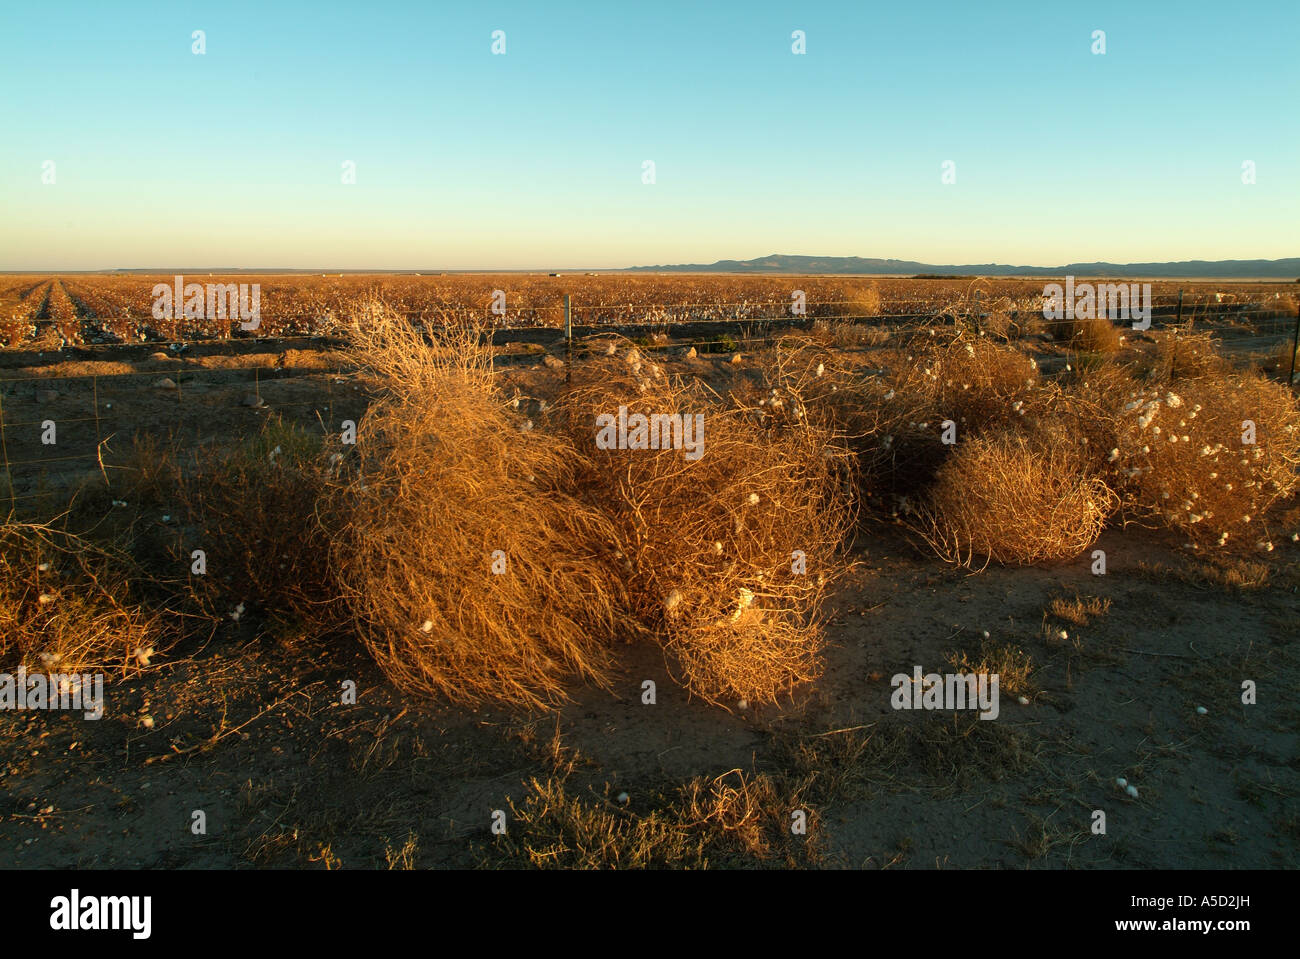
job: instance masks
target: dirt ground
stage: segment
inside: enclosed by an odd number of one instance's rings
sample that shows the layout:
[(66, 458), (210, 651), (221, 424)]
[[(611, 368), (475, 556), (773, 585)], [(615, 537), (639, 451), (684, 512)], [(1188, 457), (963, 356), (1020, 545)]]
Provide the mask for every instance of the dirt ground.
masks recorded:
[[(0, 713), (0, 866), (34, 868), (368, 868), (566, 865), (619, 862), (624, 848), (664, 823), (690, 833), (713, 830), (704, 851), (649, 864), (879, 868), (1296, 868), (1300, 863), (1300, 663), (1294, 641), (1300, 621), (1300, 546), (1285, 536), (1267, 557), (1229, 563), (1187, 553), (1175, 534), (1133, 527), (1105, 532), (1106, 574), (1094, 575), (1089, 555), (1064, 565), (971, 572), (939, 565), (885, 518), (868, 518), (851, 548), (858, 567), (830, 603), (825, 676), (779, 707), (721, 709), (687, 699), (654, 647), (628, 645), (612, 691), (574, 688), (572, 702), (548, 713), (458, 708), (407, 697), (391, 685), (350, 635), (286, 635), (268, 610), (254, 610), (176, 648), (141, 678), (107, 682), (104, 719), (44, 711)], [(177, 441), (247, 436), (270, 414), (332, 431), (364, 411), (366, 396), (322, 342), (245, 344), (149, 359), (155, 348), (130, 347), (82, 361), (6, 354), (0, 373), (6, 448), (18, 500), (35, 509), (100, 472), (98, 448), (108, 438), (108, 470), (137, 434)], [(1027, 670), (1004, 679), (998, 718), (892, 709), (892, 675), (948, 671), (958, 656), (1024, 665), (1007, 646), (1027, 656)], [(545, 399), (564, 374), (529, 361), (505, 367), (507, 387)], [(745, 372), (718, 356), (674, 357), (672, 368), (722, 383)], [(740, 814), (704, 815), (682, 799), (691, 791), (755, 798)], [(41, 446), (39, 423), (62, 422), (57, 456)], [(787, 824), (798, 809), (809, 813), (807, 835), (791, 834)], [(1257, 685), (1256, 704), (1241, 702), (1246, 679)], [(656, 683), (656, 703), (641, 701), (646, 679)], [(346, 682), (356, 683), (356, 704), (342, 703)], [(1120, 776), (1139, 789), (1134, 799), (1115, 783)], [(1096, 810), (1105, 814), (1105, 834), (1093, 832)], [(507, 832), (491, 831), (496, 810)]]

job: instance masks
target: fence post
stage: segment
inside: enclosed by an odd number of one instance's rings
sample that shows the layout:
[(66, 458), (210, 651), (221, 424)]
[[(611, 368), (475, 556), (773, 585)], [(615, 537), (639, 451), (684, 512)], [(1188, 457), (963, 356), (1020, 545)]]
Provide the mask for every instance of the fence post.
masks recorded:
[(1178, 298), (1176, 320), (1173, 335), (1173, 343), (1171, 349), (1171, 357), (1170, 378), (1172, 379), (1174, 375), (1176, 363), (1177, 337), (1179, 329), (1181, 325), (1183, 313), (1183, 290), (1180, 288)]
[(571, 298), (570, 294), (564, 294), (564, 331), (566, 350), (566, 383), (571, 383), (572, 361), (572, 329)]
[(1288, 380), (1288, 387), (1292, 386), (1295, 380), (1296, 360), (1296, 353), (1300, 348), (1300, 305), (1297, 309), (1296, 323), (1293, 338), (1293, 348), (1291, 357), (1290, 372)]

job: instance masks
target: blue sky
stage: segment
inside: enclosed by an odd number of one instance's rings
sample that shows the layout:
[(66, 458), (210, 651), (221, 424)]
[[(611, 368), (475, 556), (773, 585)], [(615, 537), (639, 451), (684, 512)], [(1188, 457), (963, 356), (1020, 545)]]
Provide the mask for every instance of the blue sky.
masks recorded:
[[(511, 269), (701, 262), (774, 253), (895, 257), (936, 263), (1178, 260), (1295, 256), (1300, 215), (1300, 3), (911, 3), (263, 3), (221, 2), (7, 4), (0, 21), (0, 269), (90, 269), (123, 266), (188, 266)], [(1093, 30), (1106, 31), (1106, 55), (1091, 53)], [(793, 30), (805, 31), (807, 54), (791, 53)], [(356, 163), (356, 184), (341, 184), (342, 162)], [(192, 54), (194, 30), (206, 31), (206, 54)], [(505, 31), (506, 54), (491, 54), (494, 30)], [(956, 183), (941, 183), (941, 163), (955, 163)], [(1241, 183), (1245, 160), (1255, 162), (1257, 183)], [(642, 183), (644, 160), (655, 162), (656, 183)], [(55, 183), (42, 183), (43, 163), (53, 160)]]

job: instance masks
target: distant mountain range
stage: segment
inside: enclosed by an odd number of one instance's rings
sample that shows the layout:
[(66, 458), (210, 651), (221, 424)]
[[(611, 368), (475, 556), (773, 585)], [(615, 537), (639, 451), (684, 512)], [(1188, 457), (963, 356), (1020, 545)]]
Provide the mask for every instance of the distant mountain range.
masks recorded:
[(686, 264), (633, 267), (629, 271), (899, 275), (1000, 276), (1051, 276), (1164, 277), (1267, 278), (1300, 279), (1300, 257), (1271, 260), (1251, 260), (1187, 261), (1119, 264), (1104, 262), (1073, 263), (1055, 267), (1017, 266), (998, 264), (941, 265), (891, 259), (773, 254), (749, 260), (721, 260), (711, 264)]

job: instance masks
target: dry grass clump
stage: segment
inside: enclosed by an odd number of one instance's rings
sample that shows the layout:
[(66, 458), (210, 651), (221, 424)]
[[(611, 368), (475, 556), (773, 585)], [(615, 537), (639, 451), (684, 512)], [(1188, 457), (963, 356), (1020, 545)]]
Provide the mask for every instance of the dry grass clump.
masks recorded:
[[(667, 377), (632, 348), (575, 370), (574, 384), (557, 402), (555, 422), (570, 438), (581, 459), (583, 496), (614, 524), (631, 610), (639, 622), (659, 639), (690, 692), (712, 702), (768, 702), (819, 673), (822, 636), (818, 607), (827, 587), (845, 568), (837, 549), (852, 520), (851, 499), (842, 479), (846, 455), (826, 429), (797, 420), (775, 428), (759, 426), (760, 411), (727, 406), (697, 383)], [(697, 459), (686, 448), (598, 449), (597, 416), (618, 416), (622, 407), (627, 417), (675, 416), (704, 426)]]
[[(1113, 454), (1127, 482), (1123, 491), (1127, 506), (1160, 518), (1169, 525), (1187, 532), (1194, 540), (1211, 539), (1219, 546), (1240, 544), (1245, 547), (1272, 548), (1261, 521), (1267, 509), (1300, 487), (1296, 471), (1300, 458), (1300, 410), (1287, 389), (1254, 372), (1181, 379), (1174, 385), (1149, 388), (1129, 399), (1122, 411), (1120, 439)], [(1248, 443), (1249, 424), (1254, 424), (1254, 443)]]
[(1034, 361), (1015, 348), (996, 344), (988, 337), (931, 328), (913, 336), (903, 347), (882, 353), (883, 374), (863, 382), (853, 401), (862, 407), (855, 413), (867, 436), (854, 442), (862, 476), (869, 485), (910, 494), (930, 483), (949, 448), (940, 442), (945, 419), (956, 423), (958, 442), (992, 428), (1023, 423), (1031, 402), (1040, 389), (1040, 378)]
[(492, 379), (490, 353), (475, 330), (461, 328), (433, 341), (395, 315), (374, 308), (356, 337), (356, 358), (386, 389), (358, 425), (355, 459), (331, 499), (340, 527), (333, 536), (332, 559), (363, 639), (385, 672), (398, 686), (467, 703), (494, 701), (539, 706), (563, 698), (565, 685), (573, 679), (605, 682), (609, 640), (618, 619), (623, 590), (607, 561), (614, 549), (615, 529), (595, 511), (564, 492), (575, 458), (563, 439), (542, 435), (513, 410)]
[(1029, 302), (1007, 296), (993, 297), (986, 305), (981, 303), (977, 320), (978, 328), (981, 334), (1009, 342), (1046, 333), (1047, 327), (1041, 310)]
[(633, 805), (654, 804), (648, 810), (632, 810), (608, 796), (585, 796), (567, 791), (563, 778), (552, 776), (544, 782), (532, 778), (524, 802), (511, 804), (510, 830), (494, 840), (496, 855), (537, 868), (593, 869), (704, 868), (732, 865), (806, 865), (817, 856), (816, 836), (817, 812), (808, 808), (808, 837), (790, 834), (791, 812), (803, 805), (797, 792), (766, 774), (746, 774), (737, 769), (713, 778), (698, 777), (680, 788), (675, 796), (659, 794), (637, 798)]
[(1087, 473), (1077, 449), (1056, 431), (1042, 430), (1026, 434), (1007, 431), (988, 433), (958, 443), (938, 474), (912, 527), (944, 561), (973, 568), (978, 559), (1006, 565), (1028, 565), (1041, 562), (1072, 559), (1094, 543), (1117, 504), (1116, 496), (1101, 479)]
[(1039, 668), (1022, 648), (1011, 644), (1000, 644), (986, 639), (981, 642), (977, 651), (957, 650), (948, 654), (947, 661), (959, 674), (998, 675), (1000, 693), (1012, 696), (1033, 696), (1040, 692), (1034, 678)]
[(183, 471), (179, 491), (185, 511), (198, 530), (197, 540), (188, 544), (184, 561), (188, 567), (193, 549), (203, 549), (208, 573), (191, 580), (203, 602), (223, 617), (236, 604), (252, 604), (272, 618), (329, 626), (338, 619), (337, 590), (331, 572), (328, 539), (318, 519), (318, 506), (326, 484), (325, 444), (321, 436), (275, 417), (267, 420), (260, 431), (234, 447), (204, 446), (194, 451), (192, 467)]
[(1070, 345), (1073, 349), (1083, 352), (1108, 354), (1118, 352), (1122, 345), (1121, 332), (1113, 321), (1104, 316), (1093, 316), (1071, 320), (1068, 327), (1068, 337)]
[(1262, 357), (1261, 367), (1281, 378), (1284, 382), (1291, 376), (1294, 368), (1296, 378), (1300, 381), (1300, 355), (1298, 355), (1292, 339), (1288, 339), (1275, 347), (1272, 352)]
[(826, 308), (831, 315), (858, 318), (875, 316), (879, 314), (882, 302), (880, 292), (874, 284), (849, 284), (836, 289), (832, 295), (835, 300)]
[(1115, 490), (1123, 481), (1122, 466), (1112, 454), (1119, 442), (1123, 406), (1137, 396), (1142, 388), (1128, 366), (1113, 362), (1105, 362), (1093, 368), (1079, 371), (1066, 384), (1046, 383), (1026, 405), (1026, 421), (1031, 428), (1043, 425), (1058, 429), (1058, 436), (1074, 445), (1086, 464), (1084, 468), (1091, 474), (1100, 476)]
[(839, 349), (858, 349), (879, 346), (889, 341), (895, 333), (887, 327), (840, 320), (815, 319), (809, 328), (807, 338), (825, 347), (833, 347)]
[(877, 390), (875, 370), (865, 370), (817, 337), (790, 335), (779, 339), (770, 350), (758, 354), (759, 384), (738, 384), (732, 393), (765, 427), (788, 426), (810, 423), (831, 433), (841, 440), (854, 447), (881, 431), (882, 407), (871, 399)]
[(1214, 338), (1209, 332), (1195, 333), (1170, 329), (1150, 332), (1156, 342), (1155, 355), (1149, 362), (1147, 374), (1150, 379), (1165, 382), (1181, 379), (1226, 375), (1232, 372), (1232, 363), (1217, 351)]
[(161, 620), (132, 599), (141, 580), (130, 558), (116, 551), (46, 525), (9, 522), (0, 525), (0, 671), (12, 673), (22, 666), (29, 672), (54, 673), (120, 672), (123, 676), (136, 674), (149, 665), (151, 656), (164, 645)]
[(915, 337), (906, 352), (908, 359), (893, 372), (890, 383), (897, 391), (924, 396), (939, 419), (952, 419), (958, 426), (959, 435), (1003, 423), (1014, 422), (1023, 414), (1022, 408), (1041, 383), (1036, 362), (1016, 348), (995, 343), (988, 338), (932, 329)]
[(1273, 298), (1265, 300), (1262, 305), (1264, 311), (1274, 316), (1283, 317), (1295, 317), (1300, 309), (1300, 303), (1295, 294), (1285, 293), (1275, 293)]
[(1088, 626), (1093, 619), (1102, 617), (1109, 612), (1112, 602), (1109, 598), (1090, 596), (1085, 597), (1076, 593), (1072, 598), (1064, 595), (1053, 596), (1048, 605), (1048, 610), (1053, 616), (1079, 626)]

